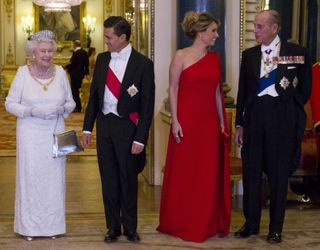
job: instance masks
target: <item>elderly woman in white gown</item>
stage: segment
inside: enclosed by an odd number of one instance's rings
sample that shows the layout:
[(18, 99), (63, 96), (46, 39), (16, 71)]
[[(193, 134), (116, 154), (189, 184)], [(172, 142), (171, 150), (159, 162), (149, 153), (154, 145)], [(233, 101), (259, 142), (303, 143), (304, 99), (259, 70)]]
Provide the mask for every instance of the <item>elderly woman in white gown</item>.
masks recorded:
[(13, 81), (5, 103), (6, 110), (17, 117), (16, 132), (16, 186), (14, 232), (25, 237), (29, 241), (36, 237), (50, 237), (54, 238), (58, 235), (66, 234), (65, 214), (65, 167), (66, 161), (65, 157), (59, 158), (53, 158), (52, 154), (53, 144), (53, 131), (64, 131), (64, 120), (73, 110), (75, 106), (68, 79), (63, 68), (53, 64), (53, 56), (57, 46), (54, 40), (55, 34), (48, 30), (36, 32), (27, 43), (27, 52), (33, 59), (31, 64), (19, 67), (16, 75)]

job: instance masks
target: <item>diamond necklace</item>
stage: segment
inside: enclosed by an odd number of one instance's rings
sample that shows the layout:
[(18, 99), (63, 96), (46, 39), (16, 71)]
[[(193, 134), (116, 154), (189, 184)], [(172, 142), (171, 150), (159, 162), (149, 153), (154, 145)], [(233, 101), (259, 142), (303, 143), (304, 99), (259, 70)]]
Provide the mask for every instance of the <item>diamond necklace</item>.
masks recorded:
[(55, 78), (55, 67), (53, 67), (52, 72), (53, 75), (47, 84), (46, 82), (45, 84), (38, 80), (38, 79), (32, 72), (30, 66), (28, 68), (31, 76), (37, 83), (41, 85), (44, 91), (47, 91), (48, 90), (48, 86), (52, 83)]

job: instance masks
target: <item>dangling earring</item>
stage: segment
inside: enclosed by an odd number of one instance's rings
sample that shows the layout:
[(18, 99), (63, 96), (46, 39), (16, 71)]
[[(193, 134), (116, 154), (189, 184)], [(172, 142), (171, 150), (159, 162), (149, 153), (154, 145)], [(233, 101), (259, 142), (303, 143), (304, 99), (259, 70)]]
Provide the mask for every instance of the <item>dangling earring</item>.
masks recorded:
[(35, 55), (33, 53), (32, 59), (35, 60)]

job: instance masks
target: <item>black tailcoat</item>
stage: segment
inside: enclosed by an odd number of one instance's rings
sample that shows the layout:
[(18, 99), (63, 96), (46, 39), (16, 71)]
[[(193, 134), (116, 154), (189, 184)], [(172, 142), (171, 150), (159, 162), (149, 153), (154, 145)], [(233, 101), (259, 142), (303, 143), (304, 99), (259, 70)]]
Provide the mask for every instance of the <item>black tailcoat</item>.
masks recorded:
[[(142, 171), (145, 163), (145, 151), (137, 155), (131, 155), (131, 147), (133, 140), (146, 145), (154, 110), (155, 88), (153, 62), (149, 59), (138, 52), (134, 49), (132, 49), (121, 85), (120, 94), (118, 99), (117, 110), (120, 117), (110, 114), (104, 115), (102, 112), (104, 101), (104, 96), (107, 71), (111, 56), (110, 52), (105, 52), (98, 55), (96, 62), (89, 99), (85, 115), (83, 131), (92, 131), (95, 121), (97, 121), (96, 131), (97, 133), (97, 151), (99, 164), (99, 168), (102, 182), (103, 194), (107, 220), (108, 229), (119, 230), (121, 223), (125, 229), (136, 230), (137, 224), (137, 174)], [(140, 115), (136, 125), (129, 118), (129, 113), (136, 112)], [(133, 86), (137, 89), (137, 93), (132, 96), (128, 93), (128, 89)]]
[[(236, 124), (244, 127), (244, 139), (242, 151), (244, 196), (244, 213), (247, 223), (253, 230), (257, 230), (260, 222), (261, 208), (261, 187), (262, 171), (267, 174), (271, 196), (269, 231), (281, 232), (284, 218), (288, 178), (299, 164), (301, 140), (304, 132), (306, 121), (306, 116), (303, 105), (307, 102), (311, 92), (311, 63), (306, 49), (301, 46), (283, 41), (280, 48), (280, 56), (304, 56), (304, 63), (298, 63), (278, 64), (276, 71), (275, 88), (279, 96), (275, 97), (265, 96), (257, 98), (257, 90), (259, 85), (261, 58), (261, 45), (245, 50), (242, 55), (237, 101)], [(281, 84), (286, 78), (290, 83), (285, 89)]]

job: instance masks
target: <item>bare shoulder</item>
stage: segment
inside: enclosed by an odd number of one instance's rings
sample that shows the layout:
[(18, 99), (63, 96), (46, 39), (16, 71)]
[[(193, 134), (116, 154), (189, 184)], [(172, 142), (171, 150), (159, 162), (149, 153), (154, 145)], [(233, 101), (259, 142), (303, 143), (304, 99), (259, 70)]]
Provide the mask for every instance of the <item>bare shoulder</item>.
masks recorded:
[(178, 50), (177, 50), (175, 54), (173, 59), (176, 60), (182, 60), (185, 55), (185, 53), (184, 49), (180, 49)]
[(189, 56), (189, 52), (188, 50), (190, 49), (186, 48), (181, 49), (177, 50), (173, 58), (172, 63), (181, 65), (185, 64), (186, 60)]

